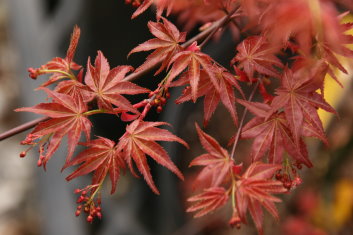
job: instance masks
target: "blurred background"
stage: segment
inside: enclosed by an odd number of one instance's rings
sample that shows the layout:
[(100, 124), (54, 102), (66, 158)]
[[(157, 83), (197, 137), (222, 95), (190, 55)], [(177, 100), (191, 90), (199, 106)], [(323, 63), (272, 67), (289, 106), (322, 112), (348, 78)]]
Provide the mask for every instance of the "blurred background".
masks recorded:
[[(179, 182), (177, 178), (162, 167), (152, 165), (152, 174), (161, 192), (161, 196), (155, 196), (141, 179), (135, 179), (128, 173), (119, 180), (117, 194), (109, 195), (109, 184), (103, 191), (103, 219), (92, 224), (85, 223), (85, 216), (76, 218), (74, 214), (76, 207), (74, 189), (89, 184), (90, 178), (78, 179), (68, 183), (64, 179), (73, 169), (60, 173), (65, 153), (65, 143), (63, 150), (59, 150), (48, 164), (48, 172), (36, 167), (37, 155), (35, 150), (24, 159), (19, 159), (19, 153), (25, 149), (18, 143), (25, 137), (25, 133), (0, 142), (0, 234), (15, 235), (55, 234), (130, 235), (197, 235), (257, 234), (251, 222), (249, 226), (243, 226), (240, 230), (230, 229), (227, 222), (231, 212), (225, 209), (200, 219), (192, 219), (192, 215), (184, 213), (186, 206), (185, 201), (192, 193), (192, 179), (199, 170), (186, 168), (191, 160), (203, 152), (198, 141), (194, 128), (194, 121), (201, 123), (203, 113), (202, 102), (195, 104), (175, 105), (170, 101), (161, 115), (153, 114), (148, 117), (152, 120), (164, 120), (174, 125), (173, 132), (187, 141), (193, 150), (188, 151), (171, 144), (164, 145), (176, 163), (186, 174), (186, 182)], [(0, 132), (34, 119), (35, 115), (12, 112), (16, 107), (31, 106), (44, 101), (45, 97), (41, 92), (33, 91), (43, 80), (34, 81), (28, 78), (27, 67), (38, 67), (56, 56), (65, 56), (71, 32), (76, 23), (81, 29), (81, 37), (75, 59), (77, 63), (85, 65), (88, 57), (94, 58), (97, 50), (101, 50), (108, 59), (112, 68), (126, 63), (136, 67), (144, 61), (145, 54), (131, 56), (128, 61), (126, 56), (132, 48), (152, 37), (146, 26), (146, 22), (153, 19), (153, 12), (147, 12), (131, 22), (130, 17), (134, 9), (122, 0), (0, 0)], [(332, 96), (330, 100), (338, 110), (339, 116), (322, 116), (331, 145), (329, 149), (315, 140), (309, 140), (309, 149), (315, 168), (308, 171), (304, 169), (301, 173), (304, 183), (290, 194), (281, 197), (285, 202), (278, 205), (281, 213), (281, 220), (278, 225), (270, 216), (265, 216), (265, 234), (312, 235), (338, 234), (343, 235), (353, 234), (353, 90), (350, 77), (343, 77), (345, 89), (329, 84)], [(234, 127), (227, 112), (220, 106), (205, 132), (212, 134), (224, 147), (232, 135)], [(104, 115), (98, 115), (94, 118), (95, 134), (116, 140), (123, 132), (124, 126), (115, 118)], [(234, 46), (230, 33), (226, 33), (221, 39), (210, 44), (205, 50), (222, 63), (227, 63), (234, 53)], [(243, 141), (236, 152), (239, 159), (246, 157), (249, 151), (250, 141)], [(159, 81), (148, 74), (144, 79), (137, 81), (140, 85), (154, 88)], [(351, 0), (337, 0), (342, 11), (353, 7)], [(172, 99), (181, 94), (179, 89), (172, 91)], [(237, 110), (241, 113), (241, 107)]]

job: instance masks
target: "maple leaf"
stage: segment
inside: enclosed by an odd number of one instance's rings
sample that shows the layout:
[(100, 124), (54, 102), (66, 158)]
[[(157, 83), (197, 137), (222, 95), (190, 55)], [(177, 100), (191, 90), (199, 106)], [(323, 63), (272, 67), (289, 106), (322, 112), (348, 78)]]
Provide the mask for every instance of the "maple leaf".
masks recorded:
[(97, 98), (99, 108), (104, 110), (113, 111), (113, 105), (117, 106), (120, 109), (135, 113), (139, 113), (131, 104), (127, 99), (122, 96), (122, 94), (128, 94), (130, 95), (149, 92), (149, 90), (138, 86), (132, 83), (127, 81), (123, 81), (126, 74), (134, 69), (130, 66), (120, 66), (116, 67), (111, 70), (108, 62), (101, 51), (98, 51), (98, 54), (95, 60), (95, 67), (91, 66), (90, 58), (88, 61), (87, 72), (85, 78), (85, 82), (92, 92)]
[(72, 97), (76, 100), (77, 99), (81, 99), (86, 103), (92, 100), (93, 98), (93, 94), (91, 93), (89, 87), (84, 84), (83, 83), (83, 70), (82, 68), (77, 76), (77, 80), (69, 79), (71, 80), (65, 80), (58, 83), (54, 90), (55, 92), (66, 94)]
[[(44, 168), (47, 162), (58, 148), (62, 139), (66, 134), (68, 137), (68, 152), (64, 168), (70, 160), (75, 148), (79, 141), (82, 132), (84, 132), (87, 140), (89, 139), (92, 122), (83, 114), (88, 111), (87, 106), (81, 99), (75, 99), (68, 95), (55, 92), (45, 88), (40, 89), (44, 90), (53, 101), (52, 103), (41, 103), (31, 107), (18, 108), (14, 111), (20, 111), (31, 112), (44, 115), (50, 117), (50, 120), (39, 123), (29, 135), (35, 136), (37, 138), (43, 138), (40, 142), (41, 145), (40, 149)], [(45, 155), (42, 157), (43, 140), (45, 143), (46, 138), (50, 138)]]
[(169, 15), (173, 7), (175, 0), (144, 0), (142, 3), (136, 10), (133, 14), (131, 18), (133, 19), (135, 18), (144, 12), (153, 4), (155, 4), (157, 8), (157, 18), (158, 20), (161, 16), (164, 10), (167, 9), (167, 15)]
[(170, 159), (168, 153), (158, 144), (154, 141), (175, 141), (180, 143), (187, 147), (188, 147), (187, 143), (171, 133), (167, 130), (157, 128), (157, 126), (163, 125), (167, 125), (167, 123), (161, 122), (145, 122), (138, 119), (127, 126), (125, 134), (121, 137), (117, 147), (118, 151), (121, 151), (132, 173), (137, 177), (132, 165), (132, 160), (134, 161), (138, 169), (154, 193), (159, 194), (159, 192), (153, 181), (147, 161), (146, 154), (153, 158), (158, 163), (165, 167), (177, 175), (180, 179), (184, 179), (183, 175)]
[(246, 212), (249, 210), (259, 234), (262, 234), (262, 230), (263, 212), (261, 206), (267, 209), (274, 218), (278, 220), (279, 216), (274, 203), (282, 201), (278, 198), (271, 195), (275, 193), (275, 194), (287, 192), (281, 181), (271, 180), (275, 172), (283, 167), (280, 165), (267, 164), (259, 162), (254, 162), (249, 167), (246, 172), (242, 175), (241, 179), (236, 182), (236, 193), (235, 191), (236, 208), (243, 223), (246, 223)]
[(233, 64), (238, 61), (238, 67), (242, 68), (250, 80), (254, 77), (254, 73), (255, 71), (261, 74), (279, 78), (280, 76), (274, 65), (280, 68), (284, 67), (282, 63), (274, 54), (280, 49), (277, 47), (275, 47), (267, 42), (266, 38), (262, 36), (252, 36), (247, 38), (239, 44), (236, 48), (238, 52), (231, 62)]
[[(220, 88), (219, 92), (214, 86), (206, 72), (203, 70), (200, 71), (200, 80), (198, 86), (197, 98), (205, 96), (204, 101), (204, 126), (206, 126), (211, 118), (219, 103), (221, 101), (231, 115), (234, 123), (237, 124), (238, 119), (237, 114), (235, 107), (236, 100), (233, 87), (234, 87), (239, 91), (242, 96), (244, 96), (244, 94), (236, 79), (234, 75), (230, 73), (225, 69), (221, 67), (217, 67), (215, 70), (215, 75), (218, 81)], [(182, 95), (176, 100), (177, 105), (178, 104), (191, 100), (192, 100), (191, 90), (188, 86)], [(171, 86), (180, 86), (188, 84), (188, 78), (186, 74), (182, 74), (177, 81), (172, 83)]]
[(203, 216), (225, 205), (228, 200), (229, 196), (227, 191), (222, 187), (214, 187), (206, 189), (205, 188), (204, 192), (189, 198), (188, 199), (187, 201), (191, 202), (195, 202), (195, 204), (191, 206), (187, 209), (187, 212), (193, 212), (198, 211), (194, 216), (195, 218)]
[(197, 45), (197, 42), (195, 42), (185, 50), (178, 53), (172, 58), (168, 66), (168, 68), (172, 64), (167, 81), (165, 85), (169, 86), (173, 79), (177, 76), (187, 68), (186, 75), (189, 82), (191, 89), (191, 96), (194, 103), (198, 96), (198, 87), (200, 79), (202, 69), (209, 77), (215, 88), (219, 91), (220, 87), (219, 82), (215, 74), (216, 69), (212, 62), (212, 58), (206, 54), (202, 53)]
[(137, 72), (144, 70), (151, 67), (160, 61), (162, 61), (161, 67), (156, 71), (155, 75), (156, 75), (165, 69), (174, 55), (182, 50), (180, 43), (185, 42), (186, 33), (180, 33), (176, 26), (174, 25), (166, 19), (162, 17), (163, 23), (159, 22), (153, 22), (149, 21), (148, 26), (149, 30), (156, 38), (147, 41), (139, 45), (130, 51), (128, 56), (133, 53), (144, 51), (155, 50), (154, 52), (147, 57), (145, 62), (134, 71)]
[(283, 108), (290, 127), (293, 134), (294, 140), (298, 143), (300, 136), (301, 136), (304, 119), (308, 120), (313, 125), (322, 132), (324, 132), (321, 121), (316, 109), (321, 108), (329, 112), (335, 113), (335, 110), (324, 100), (323, 95), (316, 92), (316, 90), (322, 88), (323, 80), (327, 71), (327, 65), (320, 61), (315, 67), (311, 69), (309, 75), (303, 68), (294, 72), (287, 68), (283, 72), (281, 87), (276, 90), (277, 96), (273, 99), (272, 104), (273, 110), (278, 110)]
[(194, 166), (202, 166), (204, 167), (197, 177), (195, 181), (195, 185), (201, 185), (201, 183), (205, 183), (211, 187), (216, 187), (223, 183), (227, 179), (229, 178), (234, 162), (230, 157), (227, 151), (219, 145), (219, 143), (212, 137), (201, 130), (197, 124), (195, 124), (198, 135), (201, 143), (203, 147), (208, 153), (199, 156), (194, 159), (189, 165), (189, 167)]
[(120, 168), (125, 169), (125, 164), (121, 155), (115, 148), (115, 142), (105, 138), (99, 137), (100, 138), (81, 144), (88, 147), (87, 149), (78, 154), (75, 158), (70, 161), (67, 165), (70, 166), (81, 164), (78, 169), (65, 178), (69, 181), (75, 178), (89, 173), (93, 171), (95, 172), (92, 183), (94, 185), (102, 183), (109, 171), (110, 180), (112, 185), (111, 192), (112, 195), (115, 191), (117, 182), (120, 176)]
[[(281, 164), (284, 152), (284, 150), (299, 163), (303, 163), (308, 167), (312, 167), (312, 164), (308, 158), (308, 154), (303, 144), (296, 144), (293, 137), (284, 114), (283, 112), (279, 113), (273, 113), (270, 105), (262, 103), (243, 101), (245, 100), (238, 100), (238, 102), (246, 107), (252, 113), (257, 116), (248, 122), (242, 129), (241, 138), (245, 139), (250, 138), (254, 138), (254, 141), (252, 145), (251, 156), (253, 161), (258, 161), (264, 156), (267, 151), (269, 151), (268, 156), (269, 162), (275, 164)], [(301, 138), (299, 142), (300, 143), (302, 142)]]
[[(72, 73), (71, 70), (77, 70), (81, 69), (81, 66), (77, 64), (72, 60), (75, 54), (77, 46), (80, 36), (80, 30), (78, 26), (75, 26), (72, 34), (68, 50), (65, 58), (56, 57), (51, 60), (44, 65), (37, 69), (29, 68), (30, 76), (35, 79), (39, 75), (53, 73), (49, 80), (41, 85), (43, 87), (47, 86), (63, 78), (72, 77)], [(54, 71), (62, 71), (60, 72), (52, 72)]]

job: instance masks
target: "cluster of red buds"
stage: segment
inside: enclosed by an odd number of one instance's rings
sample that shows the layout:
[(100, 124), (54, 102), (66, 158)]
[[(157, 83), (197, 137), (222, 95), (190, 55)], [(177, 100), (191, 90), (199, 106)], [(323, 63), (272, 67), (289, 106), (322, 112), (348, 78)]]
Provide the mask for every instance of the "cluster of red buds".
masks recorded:
[[(77, 194), (81, 193), (76, 202), (79, 204), (76, 210), (75, 215), (78, 216), (80, 215), (82, 211), (87, 214), (86, 221), (90, 223), (92, 223), (94, 218), (97, 217), (100, 219), (102, 218), (101, 209), (101, 199), (99, 195), (95, 201), (94, 198), (94, 193), (98, 190), (96, 185), (95, 186), (89, 190), (88, 187), (89, 189), (89, 186), (83, 189), (76, 189), (73, 193)], [(87, 195), (89, 191), (91, 192), (90, 196)]]
[(130, 4), (134, 7), (136, 7), (136, 8), (140, 6), (143, 1), (144, 0), (125, 0), (125, 4)]
[(29, 77), (33, 79), (37, 79), (37, 77), (43, 74), (40, 69), (40, 68), (35, 69), (31, 67), (32, 68), (28, 68), (29, 76)]
[(302, 183), (302, 180), (297, 172), (296, 168), (300, 170), (302, 167), (303, 166), (299, 163), (295, 163), (297, 164), (292, 164), (294, 165), (287, 166), (285, 170), (280, 170), (275, 174), (275, 178), (283, 183), (283, 185), (288, 191), (294, 188)]
[(169, 99), (170, 98), (170, 94), (168, 90), (168, 88), (164, 89), (163, 89), (160, 91), (158, 90), (150, 92), (149, 94), (149, 98), (155, 97), (154, 98), (151, 104), (151, 105), (156, 107), (156, 111), (159, 113), (163, 111), (163, 107), (166, 103), (168, 98)]

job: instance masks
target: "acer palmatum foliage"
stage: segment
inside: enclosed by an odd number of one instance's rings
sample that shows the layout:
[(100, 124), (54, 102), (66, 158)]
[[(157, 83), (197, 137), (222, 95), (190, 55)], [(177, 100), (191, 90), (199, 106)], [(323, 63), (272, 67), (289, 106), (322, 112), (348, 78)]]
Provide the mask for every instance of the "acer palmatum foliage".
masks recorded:
[[(151, 7), (156, 8), (156, 21), (146, 23), (154, 38), (135, 46), (129, 54), (154, 50), (136, 70), (127, 64), (111, 69), (102, 52), (98, 51), (93, 66), (90, 57), (85, 68), (73, 61), (81, 30), (75, 26), (66, 58), (55, 58), (38, 68), (29, 68), (30, 77), (34, 79), (45, 74), (51, 75), (39, 88), (47, 93), (51, 101), (15, 110), (38, 113), (48, 117), (45, 121), (38, 123), (31, 133), (21, 143), (30, 147), (19, 155), (24, 158), (27, 151), (37, 146), (39, 150), (38, 166), (45, 166), (58, 148), (63, 138), (68, 136), (68, 151), (64, 168), (79, 165), (66, 179), (70, 180), (92, 172), (92, 183), (74, 192), (80, 193), (76, 215), (84, 211), (87, 215), (87, 221), (92, 222), (95, 217), (101, 218), (101, 189), (106, 177), (111, 179), (111, 193), (116, 192), (119, 176), (128, 169), (137, 178), (140, 174), (154, 193), (160, 194), (154, 182), (147, 160), (147, 155), (184, 181), (184, 175), (173, 162), (158, 141), (177, 142), (189, 148), (187, 143), (167, 130), (159, 127), (169, 123), (145, 121), (146, 116), (154, 106), (157, 112), (161, 112), (169, 97), (169, 89), (179, 86), (186, 87), (175, 103), (194, 102), (204, 96), (204, 127), (208, 124), (219, 103), (223, 103), (234, 123), (231, 151), (225, 150), (214, 138), (207, 134), (196, 123), (196, 128), (201, 144), (207, 152), (190, 161), (190, 166), (203, 167), (194, 182), (200, 192), (188, 199), (191, 204), (186, 211), (195, 213), (195, 217), (203, 216), (225, 206), (230, 206), (229, 224), (238, 228), (247, 221), (246, 217), (248, 211), (259, 233), (263, 233), (263, 207), (278, 221), (279, 217), (275, 204), (282, 201), (272, 194), (287, 193), (302, 182), (298, 172), (304, 166), (313, 167), (303, 137), (315, 137), (328, 144), (321, 121), (317, 112), (319, 108), (332, 113), (336, 112), (325, 100), (323, 89), (325, 80), (333, 78), (340, 83), (333, 70), (347, 71), (339, 58), (352, 59), (353, 53), (346, 45), (353, 43), (353, 37), (345, 33), (353, 27), (352, 23), (341, 24), (342, 17), (331, 0), (203, 0), (198, 1), (178, 0), (124, 0), (137, 8), (131, 18), (137, 17)], [(119, 116), (123, 122), (128, 122), (125, 133), (117, 140), (111, 140), (101, 137), (90, 138), (91, 125), (88, 116), (103, 113)], [(229, 63), (229, 67), (221, 65), (203, 50), (203, 46), (229, 28), (233, 32), (234, 46), (229, 50), (234, 52), (233, 58)], [(155, 74), (165, 74), (154, 90), (150, 91), (131, 82), (145, 72), (155, 68)], [(253, 139), (250, 155), (251, 164), (247, 165), (239, 161), (235, 153), (240, 139)], [(200, 33), (187, 41), (187, 32), (181, 32), (167, 17), (171, 14), (175, 15), (186, 31), (201, 23)], [(85, 150), (73, 157), (74, 151), (83, 132), (86, 137)], [(148, 97), (134, 105), (125, 96), (148, 93)], [(242, 92), (241, 83), (250, 85), (253, 89), (251, 95)], [(279, 84), (271, 93), (266, 87), (273, 81)], [(236, 108), (237, 102), (245, 108), (240, 118)], [(252, 101), (253, 95), (257, 92), (262, 96), (262, 100)], [(245, 115), (249, 111), (253, 117), (245, 124)], [(46, 87), (51, 84), (56, 84), (52, 90)]]

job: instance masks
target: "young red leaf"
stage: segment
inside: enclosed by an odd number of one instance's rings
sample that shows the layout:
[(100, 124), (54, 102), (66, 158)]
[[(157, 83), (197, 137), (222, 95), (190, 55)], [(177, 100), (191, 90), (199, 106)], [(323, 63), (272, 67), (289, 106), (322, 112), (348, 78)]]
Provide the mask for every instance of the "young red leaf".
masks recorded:
[(149, 22), (148, 25), (150, 31), (156, 38), (147, 41), (139, 45), (130, 51), (129, 55), (137, 52), (155, 50), (154, 52), (147, 57), (145, 62), (134, 71), (137, 72), (144, 70), (151, 67), (160, 61), (162, 61), (161, 67), (156, 71), (155, 75), (156, 75), (165, 69), (174, 55), (181, 51), (180, 43), (182, 43), (185, 41), (186, 33), (180, 33), (176, 26), (174, 25), (166, 19), (162, 17), (163, 23), (159, 22)]
[(215, 88), (219, 91), (220, 87), (219, 82), (216, 75), (217, 69), (218, 68), (213, 65), (212, 58), (205, 54), (201, 52), (199, 47), (198, 47), (196, 42), (185, 50), (178, 53), (172, 58), (168, 66), (169, 67), (172, 63), (173, 65), (171, 69), (165, 86), (169, 86), (173, 79), (181, 73), (187, 68), (186, 76), (188, 80), (191, 87), (191, 96), (194, 103), (198, 96), (198, 87), (200, 79), (201, 71), (202, 69), (209, 76), (210, 80)]
[(95, 61), (95, 67), (91, 66), (90, 60), (88, 61), (87, 72), (85, 77), (85, 81), (87, 85), (98, 100), (98, 105), (100, 109), (104, 109), (109, 111), (113, 111), (113, 105), (117, 106), (119, 109), (135, 113), (139, 113), (131, 104), (127, 99), (122, 96), (122, 94), (128, 94), (130, 95), (144, 93), (148, 92), (148, 90), (144, 88), (138, 86), (130, 82), (122, 81), (127, 73), (134, 69), (130, 66), (119, 66), (111, 70), (109, 64), (107, 60), (104, 56), (101, 51), (99, 51)]
[(112, 186), (111, 191), (112, 195), (116, 189), (116, 185), (120, 175), (120, 169), (125, 169), (125, 164), (121, 155), (115, 148), (115, 142), (105, 138), (99, 136), (99, 138), (83, 144), (88, 147), (88, 148), (80, 153), (71, 161), (66, 166), (72, 166), (80, 164), (79, 168), (72, 173), (68, 176), (66, 178), (68, 181), (80, 176), (87, 174), (94, 171), (96, 176), (98, 172), (100, 177), (95, 177), (91, 184), (93, 185), (102, 183), (109, 171), (109, 174)]
[(228, 200), (229, 196), (227, 191), (222, 187), (210, 187), (212, 188), (205, 189), (204, 192), (189, 198), (188, 201), (194, 203), (194, 205), (190, 206), (187, 210), (187, 212), (193, 212), (197, 211), (197, 212), (194, 216), (195, 218), (200, 217), (212, 212), (217, 209), (225, 205)]
[[(238, 120), (237, 113), (235, 107), (235, 102), (234, 87), (244, 96), (242, 91), (234, 76), (223, 68), (220, 67), (216, 68), (215, 66), (215, 75), (217, 79), (220, 86), (220, 92), (214, 86), (206, 72), (203, 70), (200, 71), (200, 79), (197, 90), (197, 98), (205, 95), (204, 102), (204, 126), (206, 126), (211, 118), (219, 103), (221, 101), (231, 115), (232, 119), (236, 125)], [(191, 89), (186, 89), (181, 96), (177, 99), (176, 103), (182, 103), (188, 101), (192, 99)], [(187, 74), (183, 74), (177, 81), (172, 83), (172, 86), (178, 86), (188, 84)]]
[(273, 77), (280, 77), (279, 73), (274, 66), (281, 68), (284, 67), (282, 63), (275, 55), (276, 52), (278, 52), (279, 48), (274, 47), (266, 41), (266, 38), (261, 36), (253, 36), (249, 37), (237, 46), (238, 53), (233, 59), (231, 63), (239, 62), (238, 67), (242, 68), (245, 72), (249, 79), (253, 79), (255, 71), (261, 74)]
[[(60, 58), (58, 57), (54, 58), (46, 64), (37, 69), (30, 69), (31, 74), (30, 74), (32, 78), (36, 78), (39, 75), (52, 73), (53, 75), (46, 82), (41, 85), (43, 87), (47, 86), (63, 78), (66, 78), (72, 74), (72, 70), (77, 70), (81, 69), (81, 66), (76, 64), (73, 60), (77, 46), (80, 35), (80, 30), (78, 26), (75, 26), (73, 32), (71, 36), (70, 44), (65, 58)], [(58, 71), (62, 72), (52, 72), (53, 70)]]
[(135, 18), (144, 12), (153, 4), (155, 4), (157, 9), (157, 18), (158, 20), (161, 16), (164, 10), (167, 9), (167, 15), (169, 15), (173, 7), (175, 0), (157, 0), (159, 1), (153, 0), (146, 0), (142, 1), (142, 4), (136, 9), (131, 18), (133, 19)]
[(234, 164), (227, 151), (219, 145), (219, 143), (213, 138), (201, 130), (197, 124), (195, 124), (198, 135), (201, 143), (204, 149), (209, 153), (203, 154), (197, 157), (190, 163), (189, 167), (194, 166), (202, 166), (204, 167), (199, 174), (195, 181), (195, 185), (199, 184), (204, 183), (211, 187), (217, 187), (230, 177), (231, 171)]
[(166, 130), (157, 128), (157, 126), (168, 124), (161, 122), (145, 122), (140, 120), (136, 120), (127, 126), (125, 134), (121, 137), (117, 147), (118, 151), (122, 151), (122, 153), (129, 166), (132, 173), (135, 174), (132, 165), (132, 160), (134, 161), (138, 169), (154, 193), (159, 194), (159, 192), (153, 181), (147, 161), (146, 154), (153, 158), (158, 163), (167, 168), (183, 180), (184, 178), (182, 174), (169, 157), (168, 153), (158, 144), (154, 141), (175, 141), (180, 143), (187, 147), (188, 147), (186, 142)]
[(41, 161), (45, 168), (47, 162), (51, 157), (59, 146), (62, 139), (66, 134), (68, 137), (68, 154), (66, 158), (65, 166), (70, 160), (75, 148), (79, 141), (82, 132), (86, 134), (86, 139), (89, 139), (91, 123), (84, 114), (87, 110), (87, 105), (80, 99), (74, 99), (68, 95), (55, 92), (45, 88), (40, 88), (44, 90), (53, 101), (52, 103), (43, 103), (30, 107), (16, 109), (15, 111), (22, 111), (31, 112), (47, 116), (51, 118), (50, 120), (39, 123), (29, 135), (33, 136), (37, 139), (41, 138), (40, 145), (41, 159), (44, 146), (47, 139), (49, 143), (47, 150)]
[(323, 86), (323, 80), (327, 70), (327, 66), (325, 63), (319, 62), (315, 67), (311, 69), (311, 74), (309, 74), (303, 69), (292, 72), (289, 68), (285, 69), (282, 78), (282, 86), (276, 90), (277, 96), (273, 99), (272, 104), (273, 110), (276, 111), (283, 108), (290, 127), (293, 134), (294, 139), (297, 144), (302, 134), (302, 127), (305, 119), (313, 124), (318, 129), (324, 133), (322, 124), (317, 112), (318, 107), (330, 112), (335, 113), (335, 110), (324, 100), (323, 95), (315, 92)]
[(239, 216), (244, 224), (246, 221), (246, 213), (248, 209), (253, 219), (259, 234), (262, 234), (263, 212), (261, 206), (266, 208), (271, 214), (273, 216), (278, 220), (279, 218), (277, 210), (274, 204), (276, 202), (280, 202), (281, 200), (271, 195), (272, 194), (284, 193), (288, 190), (283, 187), (283, 183), (281, 181), (273, 180), (271, 179), (276, 171), (282, 168), (281, 165), (266, 164), (259, 162), (253, 162), (249, 167), (243, 175), (240, 180), (237, 181), (236, 186), (236, 190), (235, 195), (236, 205)]
[(257, 116), (248, 122), (242, 129), (241, 138), (254, 138), (254, 141), (252, 145), (251, 156), (254, 162), (260, 160), (266, 153), (268, 150), (268, 158), (270, 163), (281, 164), (284, 152), (287, 151), (296, 161), (304, 164), (309, 167), (313, 166), (308, 157), (307, 152), (297, 147), (300, 145), (295, 143), (293, 136), (290, 130), (286, 119), (284, 113), (272, 113), (270, 105), (253, 102), (243, 101), (238, 101), (247, 108), (251, 112)]

